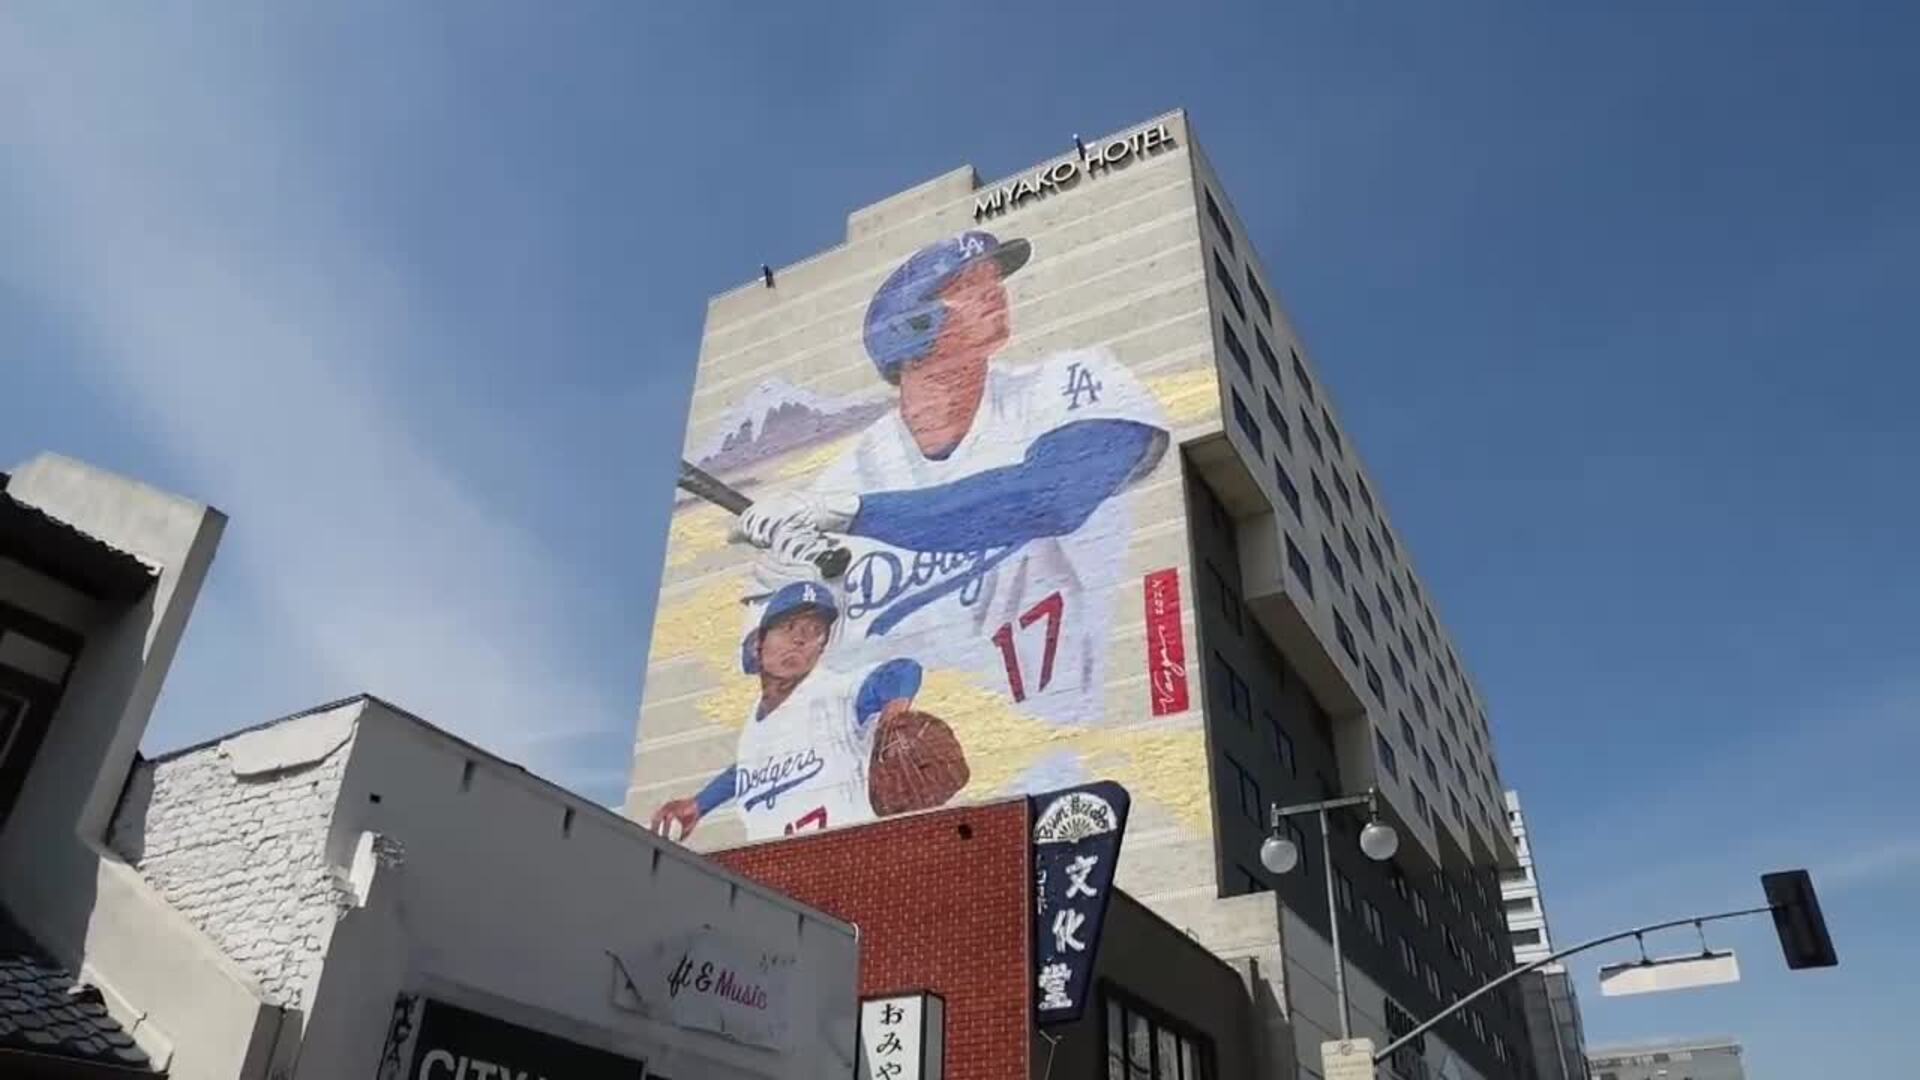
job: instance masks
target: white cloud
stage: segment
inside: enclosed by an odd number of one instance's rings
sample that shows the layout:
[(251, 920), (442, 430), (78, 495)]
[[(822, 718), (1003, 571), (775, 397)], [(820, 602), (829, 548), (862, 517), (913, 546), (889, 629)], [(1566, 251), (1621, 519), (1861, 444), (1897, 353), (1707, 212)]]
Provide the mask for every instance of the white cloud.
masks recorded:
[(35, 27), (18, 8), (0, 18), (0, 189), (17, 193), (21, 212), (0, 272), (62, 317), (85, 343), (86, 376), (112, 389), (197, 482), (194, 492), (233, 514), (218, 584), (247, 589), (268, 618), (330, 681), (375, 692), (506, 754), (542, 759), (542, 745), (628, 723), (623, 687), (604, 699), (565, 650), (570, 580), (528, 535), (436, 454), (434, 416), (456, 402), (423, 400), (397, 374), (435, 330), (410, 301), (405, 253), (389, 249), (355, 212), (347, 179), (304, 143), (301, 107), (264, 35), (214, 35), (192, 18), (135, 30), (114, 15), (92, 28), (50, 25), (67, 14), (56, 7)]

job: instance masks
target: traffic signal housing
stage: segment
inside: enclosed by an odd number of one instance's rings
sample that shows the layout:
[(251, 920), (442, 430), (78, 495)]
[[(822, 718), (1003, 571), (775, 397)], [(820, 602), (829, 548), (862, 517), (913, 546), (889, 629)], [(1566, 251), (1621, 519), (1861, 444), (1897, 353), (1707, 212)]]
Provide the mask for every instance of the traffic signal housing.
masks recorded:
[(1787, 965), (1793, 970), (1837, 966), (1837, 957), (1808, 872), (1802, 869), (1763, 874), (1761, 879)]

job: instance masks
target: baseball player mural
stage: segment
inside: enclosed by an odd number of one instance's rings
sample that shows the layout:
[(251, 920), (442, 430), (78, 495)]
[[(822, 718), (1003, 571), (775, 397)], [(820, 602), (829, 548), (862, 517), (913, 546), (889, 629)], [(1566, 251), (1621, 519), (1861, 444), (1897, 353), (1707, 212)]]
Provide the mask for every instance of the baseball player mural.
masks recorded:
[(882, 282), (865, 312), (863, 343), (878, 376), (898, 389), (897, 407), (876, 419), (844, 454), (804, 487), (769, 493), (739, 515), (735, 538), (789, 556), (816, 556), (822, 545), (845, 545), (852, 560), (839, 584), (843, 624), (836, 650), (845, 658), (912, 657), (924, 665), (952, 666), (994, 675), (1002, 692), (1032, 714), (1063, 725), (1097, 720), (1109, 591), (1122, 572), (1129, 527), (1125, 492), (1158, 465), (1168, 442), (1167, 424), (1153, 398), (1105, 348), (1069, 349), (1020, 366), (995, 360), (1011, 333), (1005, 280), (1029, 262), (1030, 243), (970, 230), (916, 251)]
[[(821, 666), (839, 612), (824, 586), (799, 580), (782, 587), (768, 599), (742, 647), (742, 670), (759, 678), (761, 694), (741, 731), (736, 759), (693, 796), (665, 802), (652, 816), (654, 830), (685, 839), (708, 813), (736, 799), (750, 840), (870, 820), (877, 813), (894, 813), (942, 804), (967, 781), (964, 757), (949, 731), (937, 720), (910, 711), (923, 671), (913, 660), (897, 658), (847, 674)], [(910, 746), (917, 757), (909, 763), (903, 756)]]
[[(1030, 243), (975, 229), (914, 251), (885, 277), (865, 307), (860, 337), (866, 360), (890, 392), (885, 400), (831, 401), (786, 384), (760, 384), (695, 464), (683, 462), (682, 487), (731, 515), (727, 538), (756, 552), (739, 595), (741, 668), (759, 687), (740, 729), (734, 760), (695, 791), (651, 808), (654, 829), (684, 838), (722, 807), (735, 807), (751, 840), (943, 805), (970, 780), (965, 718), (949, 724), (914, 707), (924, 678), (951, 674), (1016, 713), (1055, 729), (1087, 730), (1102, 718), (1110, 593), (1128, 578), (1129, 493), (1161, 463), (1170, 426), (1154, 396), (1104, 347), (1066, 349), (1020, 363), (999, 356), (1012, 333), (1006, 281), (1034, 256)], [(741, 472), (832, 438), (825, 463), (786, 483), (757, 487), (751, 499), (702, 467)]]

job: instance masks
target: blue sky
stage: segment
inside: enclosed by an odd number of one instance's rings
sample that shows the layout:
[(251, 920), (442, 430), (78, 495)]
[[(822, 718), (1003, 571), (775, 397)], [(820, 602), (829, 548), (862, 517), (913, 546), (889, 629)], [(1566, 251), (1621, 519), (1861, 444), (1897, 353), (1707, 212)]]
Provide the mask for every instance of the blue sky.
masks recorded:
[(1447, 621), (1491, 700), (1501, 758), (1531, 812), (1559, 937), (1754, 899), (1758, 870), (1807, 864), (1820, 879), (1844, 967), (1789, 976), (1763, 924), (1714, 935), (1742, 949), (1748, 976), (1738, 987), (1603, 1003), (1581, 964), (1596, 1039), (1723, 1031), (1748, 1041), (1752, 1076), (1889, 1075), (1912, 1061), (1897, 1037), (1918, 1006), (1920, 823), (1908, 786), (1920, 745), (1920, 580), (1906, 564), (1919, 533), (1915, 267), (1920, 241), (1914, 8), (1893, 3), (1352, 6), (944, 5), (325, 5), (319, 10), (8, 3), (0, 19), (0, 462), (54, 448), (216, 503), (234, 522), (147, 743), (158, 749), (368, 688), (613, 803), (621, 787), (704, 297), (837, 241), (846, 211), (965, 162), (1001, 176), (1090, 134), (1185, 105), (1310, 345)]

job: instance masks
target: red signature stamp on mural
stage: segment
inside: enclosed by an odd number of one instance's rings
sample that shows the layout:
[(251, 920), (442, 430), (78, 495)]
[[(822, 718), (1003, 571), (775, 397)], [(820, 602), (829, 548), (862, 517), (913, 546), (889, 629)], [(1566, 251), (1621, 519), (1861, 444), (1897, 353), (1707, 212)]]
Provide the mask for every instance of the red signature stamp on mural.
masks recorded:
[(1181, 617), (1178, 570), (1170, 568), (1149, 573), (1144, 580), (1146, 642), (1152, 716), (1175, 715), (1189, 708), (1189, 695)]

